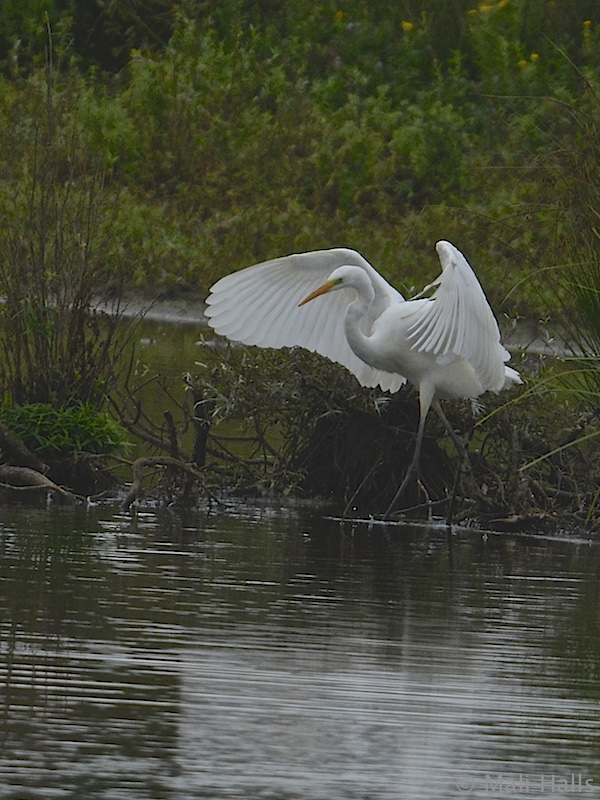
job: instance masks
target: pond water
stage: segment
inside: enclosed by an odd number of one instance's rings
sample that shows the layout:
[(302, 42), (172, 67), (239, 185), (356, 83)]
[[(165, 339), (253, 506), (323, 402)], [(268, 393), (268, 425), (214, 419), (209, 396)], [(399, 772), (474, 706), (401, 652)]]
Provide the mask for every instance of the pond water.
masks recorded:
[(449, 537), (442, 527), (344, 525), (305, 508), (248, 507), (183, 516), (148, 509), (128, 516), (111, 502), (89, 508), (33, 508), (4, 502), (0, 510), (0, 686), (1, 696), (0, 799), (175, 800), (238, 798), (245, 800), (389, 800), (393, 798), (590, 797), (600, 791), (600, 548), (583, 538), (500, 536), (460, 530)]

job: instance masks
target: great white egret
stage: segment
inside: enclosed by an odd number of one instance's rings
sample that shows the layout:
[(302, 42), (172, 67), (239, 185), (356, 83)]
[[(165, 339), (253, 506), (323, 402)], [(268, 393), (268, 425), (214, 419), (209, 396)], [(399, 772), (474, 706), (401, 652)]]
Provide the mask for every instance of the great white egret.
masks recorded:
[[(339, 248), (289, 255), (264, 262), (225, 276), (213, 285), (207, 300), (208, 325), (231, 340), (268, 348), (300, 347), (317, 352), (346, 367), (365, 386), (396, 393), (407, 380), (418, 388), (420, 413), (415, 452), (402, 483), (384, 516), (386, 520), (395, 509), (410, 480), (416, 475), (427, 413), (432, 406), (444, 422), (459, 451), (465, 451), (440, 406), (439, 399), (476, 398), (488, 390), (496, 392), (522, 382), (519, 373), (505, 364), (511, 357), (501, 343), (498, 325), (478, 279), (463, 254), (446, 240), (435, 244), (442, 266), (441, 275), (414, 298), (406, 301), (361, 255), (352, 249)], [(317, 297), (331, 293), (329, 301), (311, 302)], [(422, 296), (435, 288), (430, 297)]]

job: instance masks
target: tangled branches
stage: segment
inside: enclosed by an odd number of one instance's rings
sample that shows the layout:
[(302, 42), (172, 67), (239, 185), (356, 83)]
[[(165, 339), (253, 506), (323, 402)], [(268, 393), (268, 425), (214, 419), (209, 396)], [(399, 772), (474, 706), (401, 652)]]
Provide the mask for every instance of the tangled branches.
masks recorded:
[[(134, 482), (125, 504), (141, 496), (142, 482), (152, 486), (153, 494), (165, 503), (189, 503), (201, 496), (214, 500), (225, 493), (282, 494), (294, 493), (329, 500), (335, 508), (350, 513), (379, 514), (399, 484), (413, 449), (418, 407), (410, 389), (391, 397), (359, 387), (347, 372), (304, 351), (273, 352), (209, 348), (210, 365), (200, 365), (196, 375), (187, 374), (175, 389), (163, 379), (131, 370), (127, 389), (117, 405), (121, 423), (157, 453), (135, 462)], [(475, 417), (469, 403), (448, 403), (446, 410), (453, 425), (468, 445), (469, 460), (457, 479), (457, 519), (483, 521), (502, 527), (544, 524), (567, 518), (592, 525), (597, 519), (599, 471), (593, 448), (600, 429), (598, 412), (577, 413), (577, 399), (542, 380), (536, 380), (509, 396), (485, 396), (486, 415)], [(451, 441), (432, 418), (423, 447), (420, 477), (406, 501), (422, 516), (423, 508), (443, 515), (455, 487), (456, 457)], [(158, 395), (164, 403), (163, 412), (152, 417), (142, 397), (152, 397), (155, 409)], [(155, 483), (148, 472), (161, 470)]]

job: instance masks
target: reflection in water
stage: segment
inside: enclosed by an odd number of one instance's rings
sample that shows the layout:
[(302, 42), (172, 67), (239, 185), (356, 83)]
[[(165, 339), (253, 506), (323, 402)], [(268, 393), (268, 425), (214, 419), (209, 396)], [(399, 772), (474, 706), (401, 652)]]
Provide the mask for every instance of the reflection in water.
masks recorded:
[(245, 509), (237, 515), (199, 515), (185, 519), (156, 511), (123, 516), (115, 507), (38, 510), (6, 505), (0, 512), (0, 684), (2, 695), (0, 798), (79, 798), (187, 800), (194, 798), (342, 799), (540, 797), (591, 796), (600, 784), (599, 698), (600, 680), (599, 547), (586, 541), (489, 536), (460, 531), (449, 545), (444, 530), (396, 527), (387, 538), (381, 530), (314, 518), (306, 511)]

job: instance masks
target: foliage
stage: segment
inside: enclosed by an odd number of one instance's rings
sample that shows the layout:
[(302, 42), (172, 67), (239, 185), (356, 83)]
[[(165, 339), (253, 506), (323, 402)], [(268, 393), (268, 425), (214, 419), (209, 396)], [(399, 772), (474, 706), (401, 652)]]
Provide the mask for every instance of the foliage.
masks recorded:
[[(248, 476), (265, 489), (282, 491), (306, 485), (307, 474), (313, 473), (312, 466), (319, 462), (317, 429), (329, 420), (350, 422), (360, 415), (378, 414), (386, 399), (359, 386), (350, 374), (308, 352), (299, 350), (272, 353), (235, 348), (217, 354), (216, 362), (208, 374), (198, 376), (204, 399), (211, 407), (211, 444), (213, 456), (219, 459), (234, 446), (244, 470), (238, 474), (241, 485), (248, 485)], [(231, 430), (246, 435), (245, 444), (241, 451), (236, 438), (229, 440)], [(334, 459), (324, 459), (319, 465), (334, 471)], [(342, 491), (337, 485), (338, 494), (352, 492), (356, 487), (345, 486)], [(323, 483), (318, 491), (322, 494), (325, 490)], [(342, 484), (348, 480), (344, 474)]]
[(79, 59), (87, 65), (114, 70), (125, 67), (130, 49), (142, 46), (164, 47), (172, 31), (172, 7), (164, 0), (152, 0), (140, 3), (135, 0), (124, 0), (114, 3), (98, 3), (92, 0), (4, 0), (0, 22), (0, 59), (7, 59), (13, 70), (22, 69), (32, 64), (45, 63), (44, 49), (47, 44), (48, 26), (54, 31), (64, 31), (73, 44), (73, 49)]
[(547, 311), (551, 326), (564, 342), (566, 366), (557, 370), (553, 380), (553, 390), (566, 396), (573, 395), (584, 408), (597, 409), (600, 395), (600, 238), (598, 198), (600, 194), (600, 83), (597, 75), (582, 69), (578, 74), (583, 87), (577, 105), (557, 104), (554, 125), (547, 139), (551, 145), (541, 156), (535, 171), (544, 190), (538, 201), (551, 209), (554, 219), (553, 236), (539, 252), (538, 264), (547, 278)]
[[(415, 434), (417, 407), (413, 393), (404, 392), (393, 398), (360, 386), (351, 374), (314, 354), (302, 350), (268, 351), (238, 347), (216, 348), (206, 345), (196, 372), (185, 376), (185, 400), (181, 401), (181, 391), (161, 380), (151, 380), (143, 370), (132, 370), (127, 394), (121, 393), (116, 404), (122, 425), (157, 452), (201, 465), (208, 482), (240, 491), (313, 494), (352, 504), (368, 501), (375, 505), (388, 502), (412, 453), (405, 442)], [(440, 474), (449, 466), (434, 437), (427, 437), (422, 460), (438, 491), (442, 491), (443, 479)], [(168, 403), (173, 413), (152, 419), (143, 400), (151, 384), (153, 399), (160, 393), (159, 409)]]
[(56, 408), (48, 404), (33, 403), (25, 405), (0, 406), (0, 421), (31, 450), (43, 457), (56, 457), (78, 452), (98, 454), (123, 454), (128, 448), (123, 429), (105, 413), (99, 412), (91, 405), (80, 403), (64, 408)]
[(560, 207), (566, 218), (561, 243), (570, 267), (562, 272), (568, 295), (574, 299), (574, 308), (567, 318), (572, 320), (569, 330), (570, 341), (583, 353), (595, 357), (595, 392), (600, 396), (600, 212), (598, 202), (600, 194), (600, 174), (598, 168), (600, 157), (600, 82), (596, 76), (590, 77), (587, 81), (586, 101), (576, 118), (578, 127), (574, 140), (567, 142), (563, 140), (556, 175)]
[[(540, 315), (547, 289), (526, 277), (533, 272), (557, 222), (539, 163), (542, 154), (551, 152), (557, 132), (573, 140), (578, 128), (568, 109), (577, 110), (581, 97), (581, 73), (596, 72), (600, 55), (594, 2), (561, 3), (560, 13), (542, 1), (507, 0), (475, 6), (466, 0), (366, 4), (358, 1), (338, 10), (329, 4), (285, 3), (276, 9), (247, 0), (182, 4), (169, 12), (164, 4), (111, 4), (98, 11), (85, 46), (77, 33), (82, 18), (93, 13), (88, 4), (74, 3), (66, 15), (49, 0), (45, 7), (54, 38), (55, 97), (70, 98), (78, 146), (84, 146), (118, 201), (118, 212), (109, 222), (114, 248), (105, 261), (112, 268), (128, 252), (130, 281), (136, 286), (205, 289), (221, 273), (273, 255), (341, 243), (360, 249), (388, 275), (410, 286), (432, 276), (436, 267), (431, 245), (440, 237), (453, 238), (472, 256), (495, 306), (516, 316), (535, 308)], [(46, 69), (30, 59), (22, 63), (16, 50), (6, 61), (7, 73), (21, 76), (0, 86), (0, 114), (3, 118), (3, 180), (18, 180), (16, 152), (31, 161), (44, 104), (38, 100)], [(116, 28), (126, 18), (120, 45), (129, 46), (126, 69), (109, 77), (91, 68), (106, 25)], [(69, 13), (76, 33), (73, 48), (69, 49)], [(123, 49), (111, 66), (123, 66)]]
[[(115, 217), (115, 200), (105, 189), (106, 174), (93, 153), (74, 109), (81, 84), (73, 75), (73, 83), (57, 89), (51, 69), (44, 82), (32, 80), (27, 96), (14, 98), (13, 114), (31, 101), (39, 104), (35, 119), (24, 118), (20, 138), (9, 151), (14, 163), (4, 165), (5, 178), (0, 185), (0, 276), (3, 300), (0, 310), (0, 349), (3, 365), (0, 381), (0, 391), (4, 400), (16, 403), (53, 403), (61, 407), (75, 400), (100, 404), (116, 377), (116, 366), (127, 338), (126, 329), (118, 324), (122, 271), (121, 255), (112, 239), (111, 223)], [(113, 315), (98, 310), (100, 301), (106, 302)], [(6, 137), (17, 137), (13, 129)]]
[[(186, 399), (181, 401), (181, 388), (152, 382), (152, 395), (160, 388), (169, 399), (176, 424), (138, 412), (143, 403), (141, 374), (131, 385), (134, 416), (124, 412), (121, 419), (131, 433), (147, 442), (156, 451), (202, 469), (201, 491), (226, 486), (231, 492), (293, 494), (320, 498), (332, 503), (338, 512), (372, 514), (384, 511), (398, 486), (413, 452), (419, 408), (414, 391), (407, 388), (392, 396), (359, 386), (349, 373), (304, 350), (273, 352), (240, 347), (215, 348), (207, 344), (196, 374), (185, 376)], [(598, 414), (583, 411), (576, 396), (558, 385), (554, 371), (545, 367), (539, 377), (518, 390), (483, 397), (483, 411), (474, 414), (470, 403), (447, 403), (444, 408), (454, 428), (468, 445), (469, 463), (459, 479), (456, 520), (494, 520), (494, 525), (552, 525), (590, 522), (598, 518), (597, 488), (600, 477), (596, 454), (600, 425)], [(423, 445), (420, 481), (412, 486), (406, 500), (422, 516), (426, 508), (443, 516), (451, 495), (458, 461), (454, 447), (436, 416), (430, 416)], [(171, 469), (161, 479), (161, 493), (166, 502), (183, 502), (190, 485)], [(198, 449), (199, 432), (204, 440)]]

